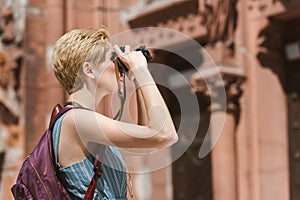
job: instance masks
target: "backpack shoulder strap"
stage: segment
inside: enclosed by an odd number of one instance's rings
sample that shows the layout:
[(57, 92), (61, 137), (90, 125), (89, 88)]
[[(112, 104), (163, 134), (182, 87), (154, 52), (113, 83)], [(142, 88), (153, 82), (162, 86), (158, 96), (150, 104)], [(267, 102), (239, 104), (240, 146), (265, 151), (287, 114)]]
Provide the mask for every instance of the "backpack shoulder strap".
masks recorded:
[(73, 105), (71, 106), (66, 106), (62, 107), (59, 103), (54, 106), (54, 108), (53, 108), (49, 124), (48, 128), (51, 130), (52, 130), (57, 119), (61, 117), (63, 114), (72, 109), (81, 109), (90, 110), (90, 109), (82, 107), (81, 105), (76, 103), (76, 105), (73, 101), (73, 104), (64, 104), (67, 105)]
[(49, 124), (49, 129), (52, 130), (55, 123), (58, 118), (68, 111), (74, 108), (75, 108), (77, 107), (72, 107), (66, 106), (68, 107), (63, 107), (59, 104), (58, 104), (53, 108)]

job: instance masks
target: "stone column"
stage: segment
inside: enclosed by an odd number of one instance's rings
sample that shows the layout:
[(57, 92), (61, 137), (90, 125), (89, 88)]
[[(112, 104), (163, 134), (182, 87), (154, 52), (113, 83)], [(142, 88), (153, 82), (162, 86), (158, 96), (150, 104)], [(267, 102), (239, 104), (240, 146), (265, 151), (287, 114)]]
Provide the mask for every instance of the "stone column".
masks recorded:
[(47, 20), (46, 11), (43, 2), (37, 1), (35, 2), (29, 1), (27, 6), (25, 22), (26, 29), (24, 32), (24, 38), (23, 43), (24, 47), (24, 68), (22, 82), (23, 80), (24, 96), (23, 104), (24, 102), (25, 133), (25, 155), (29, 154), (37, 143), (44, 132), (46, 127), (46, 103), (48, 97), (46, 93), (48, 86), (46, 80), (45, 58), (46, 54), (46, 45), (47, 29), (46, 31)]
[[(212, 169), (213, 191), (214, 200), (238, 200), (237, 189), (237, 174), (236, 163), (237, 163), (235, 139), (235, 130), (239, 117), (239, 98), (242, 94), (241, 85), (244, 82), (245, 78), (243, 71), (238, 68), (224, 66), (220, 66), (216, 68), (209, 68), (204, 70), (200, 70), (201, 76), (197, 73), (192, 76), (191, 81), (193, 88), (196, 93), (203, 93), (211, 96), (211, 104), (210, 108), (211, 114), (210, 130), (211, 138), (210, 137), (212, 152), (211, 150), (212, 162)], [(224, 91), (224, 98), (219, 98), (219, 95)], [(223, 91), (221, 87), (225, 87)]]
[(58, 38), (62, 36), (65, 32), (65, 21), (64, 17), (66, 13), (64, 9), (64, 1), (58, 0), (47, 0), (46, 4), (47, 14), (47, 18), (51, 19), (53, 20), (47, 20), (46, 27), (47, 31), (46, 38), (46, 73), (45, 71), (47, 88), (45, 88), (46, 92), (46, 113), (47, 117), (46, 120), (45, 125), (47, 125), (53, 108), (57, 103), (63, 104), (65, 99), (65, 95), (64, 91), (62, 87), (59, 83), (55, 76), (51, 65), (52, 59), (52, 55), (53, 47)]

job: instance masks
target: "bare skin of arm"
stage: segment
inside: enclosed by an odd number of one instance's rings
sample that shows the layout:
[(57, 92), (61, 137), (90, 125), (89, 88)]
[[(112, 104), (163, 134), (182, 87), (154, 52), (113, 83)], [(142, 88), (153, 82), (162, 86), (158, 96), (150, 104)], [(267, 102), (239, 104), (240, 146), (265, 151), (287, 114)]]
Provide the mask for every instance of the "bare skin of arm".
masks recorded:
[[(107, 145), (112, 145), (127, 148), (159, 148), (167, 145), (177, 140), (177, 135), (172, 120), (164, 102), (156, 86), (154, 85), (147, 85), (140, 88), (138, 98), (143, 98), (145, 109), (146, 112), (139, 112), (139, 125), (117, 121), (100, 114), (92, 111), (79, 109), (71, 111), (73, 114), (66, 115), (65, 123), (66, 129), (68, 129), (76, 131), (82, 140), (86, 142), (94, 142)], [(137, 103), (141, 103), (139, 99)]]

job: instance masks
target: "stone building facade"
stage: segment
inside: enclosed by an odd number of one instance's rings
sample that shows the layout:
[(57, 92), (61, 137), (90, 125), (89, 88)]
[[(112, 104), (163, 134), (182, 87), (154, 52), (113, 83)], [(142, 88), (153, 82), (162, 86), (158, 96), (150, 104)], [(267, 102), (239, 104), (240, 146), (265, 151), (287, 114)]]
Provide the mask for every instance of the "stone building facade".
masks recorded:
[[(0, 141), (0, 165), (1, 176), (0, 199), (12, 199), (9, 191), (24, 157), (31, 151), (43, 132), (48, 122), (50, 110), (58, 102), (64, 102), (66, 96), (53, 75), (50, 64), (51, 51), (54, 43), (62, 34), (75, 28), (107, 26), (112, 35), (132, 29), (137, 31), (129, 31), (136, 45), (143, 44), (153, 48), (154, 62), (161, 63), (184, 75), (190, 84), (175, 84), (174, 89), (159, 87), (168, 105), (177, 128), (185, 130), (179, 136), (177, 146), (189, 144), (186, 150), (170, 165), (150, 173), (133, 174), (136, 199), (163, 199), (228, 200), (296, 200), (300, 198), (300, 97), (299, 81), (300, 77), (300, 2), (296, 0), (225, 0), (221, 1), (197, 0), (81, 0), (0, 0)], [(183, 91), (185, 97), (196, 95), (200, 114), (190, 109), (184, 119), (181, 119), (182, 111), (174, 93)], [(142, 166), (157, 162), (154, 158), (133, 160), (133, 165)], [(150, 71), (164, 79), (174, 80), (171, 75), (153, 67)], [(109, 98), (98, 109), (110, 116)], [(172, 159), (176, 153), (172, 147), (164, 153), (164, 159)], [(208, 143), (213, 149), (201, 155), (203, 145)], [(226, 99), (221, 102), (212, 100), (223, 92)], [(189, 130), (190, 124), (197, 124), (198, 129), (194, 135)], [(189, 41), (197, 41), (201, 48), (197, 49)], [(194, 63), (179, 56), (193, 57)], [(223, 90), (219, 90), (221, 80)], [(214, 68), (208, 67), (213, 62)]]

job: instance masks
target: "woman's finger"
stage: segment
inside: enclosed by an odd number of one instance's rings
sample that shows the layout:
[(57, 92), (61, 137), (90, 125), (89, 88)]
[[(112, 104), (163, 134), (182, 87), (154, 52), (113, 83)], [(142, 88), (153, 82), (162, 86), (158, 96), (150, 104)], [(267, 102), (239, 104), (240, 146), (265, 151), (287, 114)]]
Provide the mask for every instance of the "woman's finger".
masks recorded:
[(124, 52), (122, 52), (122, 51), (118, 45), (114, 45), (114, 49), (117, 55), (120, 56), (124, 54)]

